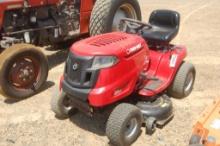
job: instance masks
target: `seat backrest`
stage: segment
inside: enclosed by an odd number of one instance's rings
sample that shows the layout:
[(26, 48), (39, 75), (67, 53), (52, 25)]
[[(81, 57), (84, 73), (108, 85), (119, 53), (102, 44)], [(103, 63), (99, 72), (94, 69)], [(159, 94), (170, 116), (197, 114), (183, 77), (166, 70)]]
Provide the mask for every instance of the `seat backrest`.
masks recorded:
[(180, 23), (180, 14), (178, 12), (170, 10), (156, 10), (152, 12), (150, 17), (149, 22), (151, 25), (155, 25), (161, 27), (177, 28), (178, 30)]

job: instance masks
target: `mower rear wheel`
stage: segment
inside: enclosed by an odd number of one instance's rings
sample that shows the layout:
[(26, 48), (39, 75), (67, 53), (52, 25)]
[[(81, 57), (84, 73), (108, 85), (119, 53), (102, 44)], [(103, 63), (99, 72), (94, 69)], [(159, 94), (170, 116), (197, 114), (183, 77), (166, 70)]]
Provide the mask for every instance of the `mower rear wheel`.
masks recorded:
[(168, 89), (168, 95), (169, 95), (175, 98), (182, 98), (186, 97), (192, 92), (195, 80), (196, 72), (195, 68), (191, 63), (183, 62), (178, 71), (174, 79), (172, 84)]
[(141, 129), (143, 118), (141, 112), (136, 106), (129, 104), (121, 103), (123, 104), (118, 105), (112, 112), (107, 122), (106, 129), (106, 134), (109, 139), (111, 143), (117, 146), (127, 146), (132, 144), (138, 137), (141, 131)]
[(47, 58), (39, 48), (33, 45), (27, 44), (16, 44), (6, 49), (0, 54), (0, 83), (1, 89), (4, 95), (8, 97), (21, 98), (25, 98), (31, 96), (37, 92), (42, 86), (45, 82), (47, 78), (48, 74), (48, 70), (49, 70)]
[(77, 110), (70, 104), (70, 100), (69, 98), (66, 94), (65, 92), (61, 91), (62, 92), (58, 94), (60, 95), (57, 95), (53, 97), (52, 96), (51, 103), (51, 108), (54, 113), (55, 113), (57, 118), (63, 118), (61, 119), (67, 118), (68, 118), (68, 117), (71, 111), (72, 112), (73, 110)]
[(92, 36), (100, 34), (114, 31), (118, 31), (119, 29), (120, 20), (123, 18), (129, 18), (139, 20), (141, 20), (141, 12), (139, 4), (137, 0), (96, 0), (95, 4), (93, 8), (90, 20), (90, 35), (92, 35)]

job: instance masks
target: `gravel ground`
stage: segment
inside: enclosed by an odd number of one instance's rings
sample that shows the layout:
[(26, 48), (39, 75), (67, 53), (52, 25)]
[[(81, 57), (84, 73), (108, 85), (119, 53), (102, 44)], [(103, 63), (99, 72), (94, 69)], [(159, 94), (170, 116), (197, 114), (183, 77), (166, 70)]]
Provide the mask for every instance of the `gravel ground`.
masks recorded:
[[(167, 1), (161, 0), (140, 0), (143, 16), (143, 20), (147, 20), (150, 13), (153, 9), (163, 8), (176, 10), (180, 12), (182, 17), (181, 24), (181, 29), (179, 35), (173, 42), (179, 44), (185, 44), (188, 48), (188, 55), (187, 60), (196, 65), (197, 75), (194, 92), (189, 97), (179, 100), (173, 99), (175, 110), (175, 117), (170, 123), (163, 128), (156, 131), (151, 137), (144, 134), (144, 128), (140, 137), (133, 146), (187, 146), (193, 124), (203, 109), (212, 102), (214, 98), (220, 97), (220, 88), (219, 84), (220, 80), (220, 50), (219, 52), (220, 44), (220, 5), (219, 0), (195, 0), (191, 1), (177, 0), (171, 0)], [(58, 146), (62, 145), (69, 146), (89, 146), (93, 145), (100, 146), (108, 146), (108, 140), (104, 133), (104, 121), (103, 117), (98, 117), (94, 119), (90, 119), (84, 115), (79, 113), (66, 120), (60, 120), (56, 119), (50, 109), (50, 102), (51, 98), (54, 94), (59, 77), (63, 71), (63, 64), (62, 62), (65, 58), (66, 51), (61, 51), (57, 52), (48, 52), (50, 61), (51, 69), (47, 84), (42, 92), (30, 98), (21, 101), (17, 101), (6, 99), (0, 95), (0, 146), (11, 146), (15, 145), (22, 146), (47, 146), (51, 145)], [(56, 58), (62, 54), (64, 58)]]

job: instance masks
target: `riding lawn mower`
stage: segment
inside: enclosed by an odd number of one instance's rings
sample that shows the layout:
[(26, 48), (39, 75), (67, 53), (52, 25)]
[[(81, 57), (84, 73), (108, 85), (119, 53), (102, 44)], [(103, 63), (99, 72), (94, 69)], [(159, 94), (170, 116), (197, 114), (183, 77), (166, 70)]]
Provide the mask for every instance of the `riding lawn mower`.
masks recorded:
[(108, 107), (113, 106), (109, 117), (106, 124), (106, 134), (112, 144), (122, 146), (127, 146), (132, 144), (140, 134), (142, 125), (145, 125), (147, 134), (152, 134), (158, 126), (163, 126), (173, 118), (173, 106), (170, 97), (179, 98), (187, 97), (192, 91), (195, 79), (196, 72), (194, 66), (184, 60), (187, 54), (186, 47), (179, 45), (174, 45), (170, 43), (175, 37), (179, 31), (180, 17), (180, 13), (169, 10), (154, 10), (151, 15), (148, 24), (143, 22), (131, 19), (122, 19), (120, 25), (120, 30), (125, 32), (115, 32), (99, 35), (77, 42), (70, 48), (70, 52), (66, 61), (65, 69), (60, 81), (60, 95), (52, 98), (51, 106), (57, 117), (67, 117), (71, 111), (77, 109), (90, 116), (92, 116), (100, 111), (104, 111)]

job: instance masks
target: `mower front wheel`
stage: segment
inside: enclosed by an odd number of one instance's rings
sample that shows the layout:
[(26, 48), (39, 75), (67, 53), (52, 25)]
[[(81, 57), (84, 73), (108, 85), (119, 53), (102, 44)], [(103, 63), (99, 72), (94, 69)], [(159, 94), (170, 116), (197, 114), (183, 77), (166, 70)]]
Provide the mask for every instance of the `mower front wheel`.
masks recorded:
[(178, 71), (174, 79), (172, 84), (168, 89), (168, 95), (169, 95), (175, 98), (183, 98), (188, 96), (192, 91), (194, 85), (196, 73), (195, 67), (191, 63), (183, 62)]
[(117, 146), (127, 146), (132, 144), (138, 137), (141, 131), (141, 128), (143, 119), (141, 111), (135, 106), (130, 104), (126, 104), (124, 103), (119, 105), (113, 110), (107, 122), (106, 129), (106, 134), (110, 141), (110, 143), (111, 143)]
[(70, 99), (69, 98), (66, 94), (65, 92), (61, 91), (61, 93), (59, 95), (52, 97), (51, 102), (51, 108), (53, 112), (54, 112), (56, 117), (62, 119), (68, 118), (69, 114), (73, 111), (76, 110), (70, 103)]

